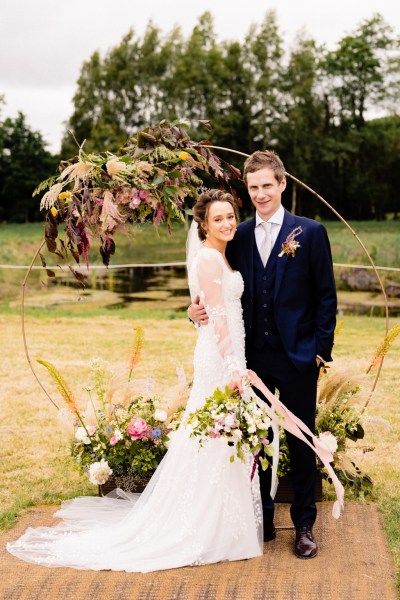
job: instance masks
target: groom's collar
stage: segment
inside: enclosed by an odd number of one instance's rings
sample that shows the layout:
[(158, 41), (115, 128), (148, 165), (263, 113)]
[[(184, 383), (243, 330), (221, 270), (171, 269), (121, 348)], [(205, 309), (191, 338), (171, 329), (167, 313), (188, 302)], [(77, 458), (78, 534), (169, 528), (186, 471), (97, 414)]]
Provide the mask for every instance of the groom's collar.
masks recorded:
[[(281, 226), (283, 223), (285, 212), (285, 211), (282, 205), (278, 208), (278, 209), (274, 214), (267, 222), (273, 223)], [(256, 227), (262, 223), (264, 222), (264, 221), (256, 211), (255, 220), (255, 225)]]

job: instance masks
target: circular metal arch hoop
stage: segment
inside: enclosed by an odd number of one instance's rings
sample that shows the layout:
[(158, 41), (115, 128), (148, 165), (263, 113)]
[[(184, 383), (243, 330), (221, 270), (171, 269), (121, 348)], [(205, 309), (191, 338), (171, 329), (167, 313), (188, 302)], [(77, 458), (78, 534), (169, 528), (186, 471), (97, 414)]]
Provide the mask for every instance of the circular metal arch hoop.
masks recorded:
[[(355, 238), (363, 250), (377, 278), (384, 299), (385, 307), (385, 335), (387, 335), (389, 330), (389, 309), (387, 295), (381, 278), (374, 262), (365, 245), (350, 224), (320, 195), (306, 184), (288, 172), (284, 172), (286, 176), (308, 191), (332, 211), (338, 219), (342, 222)], [(47, 397), (56, 408), (60, 409), (54, 401), (42, 383), (33, 366), (26, 339), (25, 318), (25, 297), (26, 285), (33, 266), (41, 250), (45, 244), (44, 238), (33, 257), (23, 281), (22, 285), (21, 314), (23, 343), (26, 357), (29, 365), (34, 376)], [(363, 407), (362, 412), (366, 409), (377, 385), (382, 368), (384, 359), (384, 355), (380, 361), (370, 392)], [(207, 148), (213, 149), (235, 154), (243, 157), (247, 159), (250, 155), (237, 150), (218, 146), (207, 145)]]

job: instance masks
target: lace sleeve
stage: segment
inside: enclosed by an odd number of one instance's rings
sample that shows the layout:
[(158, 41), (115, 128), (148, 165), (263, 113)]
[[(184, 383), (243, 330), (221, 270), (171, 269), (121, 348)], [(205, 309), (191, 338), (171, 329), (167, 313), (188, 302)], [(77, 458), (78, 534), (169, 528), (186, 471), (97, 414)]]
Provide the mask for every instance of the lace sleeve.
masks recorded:
[(229, 330), (229, 324), (227, 316), (227, 308), (224, 300), (223, 289), (223, 258), (217, 255), (215, 252), (203, 252), (201, 258), (198, 263), (197, 270), (198, 279), (200, 290), (200, 297), (205, 307), (209, 320), (208, 326), (212, 328), (218, 350), (222, 358), (224, 373), (229, 380), (243, 376), (243, 367), (241, 361), (235, 353), (234, 346)]

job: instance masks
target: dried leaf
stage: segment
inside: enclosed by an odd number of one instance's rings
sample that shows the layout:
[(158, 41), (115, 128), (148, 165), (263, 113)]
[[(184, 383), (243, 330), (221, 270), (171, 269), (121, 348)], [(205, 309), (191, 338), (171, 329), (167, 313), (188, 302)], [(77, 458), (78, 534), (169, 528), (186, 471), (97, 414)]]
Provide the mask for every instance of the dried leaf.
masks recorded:
[(76, 400), (73, 394), (68, 385), (55, 366), (51, 363), (38, 359), (37, 362), (45, 367), (52, 378), (57, 387), (69, 410), (74, 414), (79, 415), (77, 404)]

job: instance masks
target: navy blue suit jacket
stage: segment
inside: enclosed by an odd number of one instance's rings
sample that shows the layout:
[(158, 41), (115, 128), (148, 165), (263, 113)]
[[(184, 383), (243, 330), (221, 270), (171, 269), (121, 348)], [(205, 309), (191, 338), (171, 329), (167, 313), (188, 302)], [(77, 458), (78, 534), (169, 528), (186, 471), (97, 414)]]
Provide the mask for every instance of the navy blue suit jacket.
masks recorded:
[[(295, 228), (301, 226), (303, 232), (295, 238), (301, 244), (293, 257), (286, 255), (277, 258), (277, 266), (274, 296), (274, 312), (276, 324), (284, 347), (289, 357), (298, 369), (302, 371), (314, 364), (317, 354), (330, 362), (336, 321), (337, 297), (333, 271), (331, 251), (326, 229), (322, 224), (310, 219), (293, 215), (285, 210), (284, 220), (273, 252), (280, 254), (282, 243)], [(255, 217), (239, 225), (235, 237), (228, 245), (226, 254), (232, 268), (241, 272), (245, 286), (242, 302), (246, 336), (246, 347), (251, 346), (254, 302), (254, 239)]]

